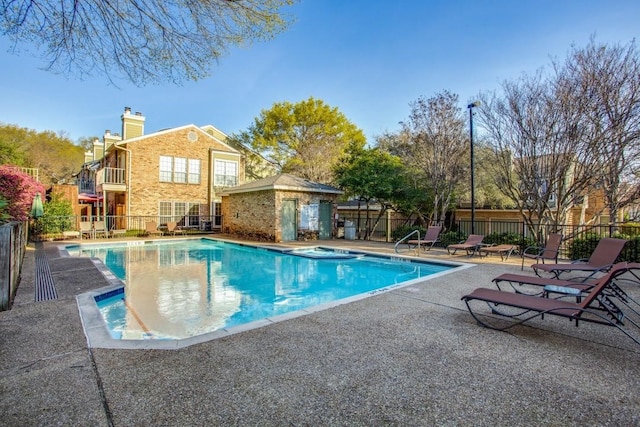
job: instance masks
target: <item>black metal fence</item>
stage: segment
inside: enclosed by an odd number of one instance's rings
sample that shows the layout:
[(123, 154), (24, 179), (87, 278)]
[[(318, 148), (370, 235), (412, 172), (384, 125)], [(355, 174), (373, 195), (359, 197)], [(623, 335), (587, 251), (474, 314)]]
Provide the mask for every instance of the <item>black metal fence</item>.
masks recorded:
[(168, 222), (176, 222), (179, 229), (185, 232), (194, 234), (202, 232), (208, 233), (222, 230), (223, 220), (222, 216), (215, 215), (211, 216), (205, 215), (184, 215), (177, 217), (162, 215), (136, 216), (122, 216), (109, 215), (105, 216), (44, 216), (30, 222), (32, 240), (57, 239), (63, 239), (69, 237), (84, 237), (85, 235), (102, 236), (118, 235), (137, 236), (145, 235), (147, 231), (147, 223), (154, 223), (159, 230), (165, 230)]
[[(549, 226), (545, 225), (535, 225), (538, 233), (535, 237), (523, 221), (475, 221), (473, 225), (474, 234), (485, 235), (484, 242), (491, 244), (510, 244), (517, 245), (522, 249), (534, 245), (543, 245), (549, 233), (562, 233), (563, 241), (560, 251), (560, 258), (573, 259), (588, 257), (601, 237), (619, 237), (628, 240), (624, 253), (624, 259), (628, 261), (640, 261), (640, 226), (636, 224), (572, 225)], [(31, 236), (36, 240), (65, 238), (69, 236), (82, 237), (83, 229), (89, 223), (93, 230), (97, 224), (105, 230), (101, 233), (94, 233), (94, 236), (116, 235), (139, 236), (146, 235), (147, 222), (153, 222), (162, 230), (168, 222), (176, 222), (180, 228), (188, 233), (208, 233), (224, 230), (223, 216), (185, 215), (179, 217), (152, 215), (150, 216), (74, 216), (56, 217), (46, 216), (31, 222)], [(337, 238), (386, 242), (395, 242), (408, 234), (415, 227), (411, 218), (384, 217), (378, 221), (371, 217), (368, 222), (365, 217), (342, 215), (337, 225)], [(440, 246), (458, 242), (465, 239), (472, 231), (471, 220), (458, 220), (446, 225), (440, 237)]]
[[(554, 226), (541, 224), (534, 227), (538, 232), (537, 236), (533, 235), (524, 221), (475, 221), (472, 228), (471, 220), (457, 220), (446, 226), (440, 237), (440, 247), (463, 240), (470, 234), (480, 234), (485, 236), (484, 242), (490, 244), (512, 244), (517, 245), (522, 249), (534, 245), (543, 246), (549, 233), (560, 233), (564, 237), (560, 250), (560, 258), (575, 259), (588, 257), (595, 247), (600, 238), (607, 237), (624, 238), (628, 241), (622, 256), (626, 261), (640, 261), (640, 225), (633, 223), (625, 223), (589, 225), (564, 225)], [(367, 224), (365, 217), (349, 216), (342, 216), (340, 224), (344, 223), (346, 227), (350, 225), (355, 228), (354, 239), (364, 239), (385, 242), (395, 242), (408, 234), (413, 228), (413, 220), (406, 218), (386, 218), (376, 223), (372, 220)], [(339, 231), (338, 236), (350, 236)]]

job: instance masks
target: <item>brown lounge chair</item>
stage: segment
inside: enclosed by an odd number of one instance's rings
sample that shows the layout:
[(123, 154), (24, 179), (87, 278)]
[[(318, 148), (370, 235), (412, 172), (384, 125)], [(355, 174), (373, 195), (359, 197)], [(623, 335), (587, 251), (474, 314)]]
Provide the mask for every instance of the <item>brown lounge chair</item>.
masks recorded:
[(509, 244), (500, 244), (502, 245), (483, 246), (479, 248), (479, 253), (482, 257), (482, 255), (487, 256), (492, 253), (500, 255), (502, 261), (508, 260), (509, 256), (514, 252), (517, 251), (517, 246)]
[(167, 222), (167, 234), (170, 234), (174, 236), (177, 234), (184, 234), (184, 230), (179, 226), (178, 227), (177, 222), (173, 221), (174, 222)]
[(163, 231), (158, 229), (157, 225), (155, 221), (147, 221), (146, 224), (145, 233), (148, 235), (158, 235), (162, 236), (163, 235)]
[(440, 226), (429, 226), (425, 235), (423, 239), (417, 240), (419, 239), (408, 240), (407, 244), (409, 248), (416, 247), (420, 247), (424, 246), (425, 251), (430, 250), (439, 240), (439, 236), (442, 229)]
[(523, 270), (525, 258), (534, 259), (536, 263), (540, 263), (540, 260), (543, 265), (545, 260), (552, 260), (557, 264), (560, 246), (562, 241), (562, 235), (557, 233), (553, 233), (548, 236), (546, 244), (544, 247), (536, 246), (530, 246), (524, 249), (522, 253), (522, 263), (521, 270)]
[(482, 244), (483, 238), (484, 240), (484, 235), (472, 234), (468, 236), (467, 240), (461, 243), (448, 245), (447, 248), (448, 253), (451, 255), (455, 254), (457, 250), (465, 250), (468, 256), (470, 256), (474, 254)]
[(544, 272), (552, 274), (556, 278), (560, 278), (561, 273), (570, 272), (585, 272), (590, 273), (585, 280), (592, 278), (597, 273), (605, 273), (612, 267), (626, 244), (626, 240), (613, 238), (602, 238), (598, 243), (593, 253), (587, 261), (579, 260), (571, 263), (559, 264), (533, 264), (532, 267), (538, 276), (543, 276), (539, 273)]
[[(528, 295), (485, 288), (478, 288), (469, 294), (462, 297), (471, 315), (479, 324), (488, 328), (502, 331), (521, 324), (537, 317), (543, 318), (546, 314), (575, 320), (577, 327), (579, 321), (583, 321), (616, 327), (640, 346), (640, 340), (622, 328), (624, 315), (614, 302), (610, 299), (605, 290), (615, 278), (629, 271), (630, 268), (638, 268), (638, 264), (619, 263), (612, 267), (608, 273), (597, 280), (589, 292), (580, 303), (559, 299), (554, 299), (532, 295)], [(471, 307), (471, 301), (480, 301), (489, 305), (492, 313), (517, 320), (505, 326), (495, 326), (489, 323), (490, 316), (481, 318)], [(509, 308), (518, 309), (517, 313), (508, 313)], [(632, 323), (636, 328), (638, 324)]]
[[(525, 275), (509, 273), (505, 273), (496, 277), (492, 280), (500, 291), (501, 289), (500, 284), (505, 282), (509, 284), (514, 292), (529, 295), (540, 295), (544, 292), (539, 289), (549, 286), (552, 286), (575, 289), (578, 294), (586, 292), (594, 286), (592, 282), (586, 283), (559, 279)], [(527, 286), (532, 287), (527, 290)], [(535, 291), (536, 287), (539, 290)]]

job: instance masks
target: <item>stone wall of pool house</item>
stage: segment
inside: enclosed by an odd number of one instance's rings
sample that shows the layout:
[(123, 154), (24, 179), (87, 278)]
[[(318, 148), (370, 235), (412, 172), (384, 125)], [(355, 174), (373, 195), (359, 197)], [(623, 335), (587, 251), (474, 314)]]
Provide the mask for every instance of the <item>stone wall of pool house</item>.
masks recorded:
[(313, 192), (303, 192), (283, 190), (265, 190), (234, 194), (223, 196), (222, 207), (222, 213), (224, 220), (224, 231), (231, 234), (254, 237), (263, 240), (277, 242), (282, 242), (282, 232), (280, 224), (281, 218), (281, 205), (284, 200), (296, 200), (297, 204), (298, 228), (300, 219), (300, 211), (302, 206), (321, 201), (331, 201), (333, 205), (332, 218), (337, 212), (335, 202), (338, 196), (334, 194)]

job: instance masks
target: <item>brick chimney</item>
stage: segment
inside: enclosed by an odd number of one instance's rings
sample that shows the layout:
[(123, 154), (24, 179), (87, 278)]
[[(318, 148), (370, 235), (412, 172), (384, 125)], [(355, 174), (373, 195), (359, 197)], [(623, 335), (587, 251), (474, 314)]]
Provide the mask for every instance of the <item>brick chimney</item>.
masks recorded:
[(139, 111), (132, 115), (130, 107), (125, 107), (123, 115), (121, 116), (122, 122), (122, 140), (125, 140), (138, 137), (144, 135), (144, 126), (145, 118)]

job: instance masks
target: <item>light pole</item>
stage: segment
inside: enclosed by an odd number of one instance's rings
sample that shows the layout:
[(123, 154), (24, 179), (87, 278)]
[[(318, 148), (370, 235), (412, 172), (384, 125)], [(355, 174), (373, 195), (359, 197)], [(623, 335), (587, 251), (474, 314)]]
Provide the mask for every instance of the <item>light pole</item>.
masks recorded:
[(473, 108), (480, 105), (479, 101), (476, 101), (469, 104), (467, 108), (469, 109), (470, 129), (470, 156), (471, 194), (471, 234), (475, 234), (475, 197), (474, 174), (474, 151), (473, 128)]

